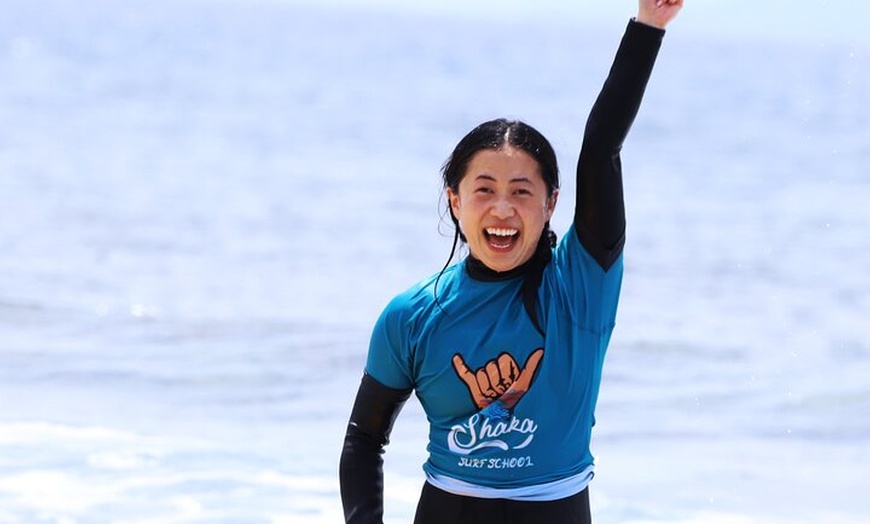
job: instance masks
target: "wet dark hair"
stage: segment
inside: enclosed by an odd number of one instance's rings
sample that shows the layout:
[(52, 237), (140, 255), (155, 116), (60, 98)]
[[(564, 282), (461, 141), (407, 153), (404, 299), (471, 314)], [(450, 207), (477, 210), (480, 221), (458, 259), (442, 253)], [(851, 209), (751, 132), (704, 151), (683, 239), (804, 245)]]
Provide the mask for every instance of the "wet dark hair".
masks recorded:
[[(547, 187), (547, 195), (549, 199), (559, 187), (559, 175), (556, 154), (550, 143), (541, 133), (531, 126), (521, 121), (500, 118), (480, 124), (461, 139), (442, 168), (443, 186), (457, 193), (461, 182), (474, 155), (483, 150), (499, 150), (511, 147), (527, 152), (538, 163), (541, 175)], [(545, 268), (552, 258), (552, 249), (556, 244), (556, 235), (552, 231), (548, 220), (543, 229), (536, 250), (531, 259), (523, 266), (524, 278), (522, 297), (525, 308), (537, 330), (543, 335), (544, 331), (540, 325), (536, 314), (537, 292)], [(438, 282), (454, 257), (460, 240), (464, 243), (467, 241), (448, 200), (446, 204), (446, 211), (454, 225), (454, 238), (450, 254), (435, 283), (435, 294), (437, 302), (437, 286)]]

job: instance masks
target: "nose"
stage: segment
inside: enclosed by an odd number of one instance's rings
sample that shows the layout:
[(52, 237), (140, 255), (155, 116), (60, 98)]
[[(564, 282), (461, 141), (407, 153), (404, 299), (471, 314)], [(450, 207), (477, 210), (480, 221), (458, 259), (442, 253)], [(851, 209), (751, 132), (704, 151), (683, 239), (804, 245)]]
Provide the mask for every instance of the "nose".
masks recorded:
[(509, 200), (505, 198), (501, 198), (494, 202), (491, 210), (491, 214), (495, 217), (499, 219), (504, 219), (512, 217), (515, 213), (515, 208)]

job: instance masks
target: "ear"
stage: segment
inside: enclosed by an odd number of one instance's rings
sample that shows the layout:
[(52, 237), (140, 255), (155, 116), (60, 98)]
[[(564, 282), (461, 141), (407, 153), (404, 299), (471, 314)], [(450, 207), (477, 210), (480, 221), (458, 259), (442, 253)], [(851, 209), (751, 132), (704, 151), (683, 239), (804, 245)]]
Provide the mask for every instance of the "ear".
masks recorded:
[(454, 217), (458, 220), (460, 207), (460, 199), (458, 193), (453, 191), (449, 186), (446, 190), (446, 195), (448, 199), (449, 204)]
[(552, 218), (558, 198), (559, 194), (559, 189), (555, 189), (552, 195), (548, 198), (547, 205), (547, 219), (548, 221)]

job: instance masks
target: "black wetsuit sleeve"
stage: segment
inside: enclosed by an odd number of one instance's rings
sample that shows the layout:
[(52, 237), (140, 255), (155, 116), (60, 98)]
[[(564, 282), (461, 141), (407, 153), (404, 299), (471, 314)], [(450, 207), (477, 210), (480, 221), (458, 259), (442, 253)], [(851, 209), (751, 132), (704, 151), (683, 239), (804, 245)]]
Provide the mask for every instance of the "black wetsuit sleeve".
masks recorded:
[(621, 254), (625, 239), (625, 212), (620, 152), (624, 141), (637, 114), (664, 35), (664, 31), (632, 20), (627, 27), (606, 80), (588, 118), (577, 168), (576, 197), (574, 223), (580, 242), (605, 270), (609, 269)]
[(361, 382), (350, 418), (341, 455), (339, 471), (341, 496), (346, 524), (381, 524), (383, 517), (383, 461), (382, 456), (394, 422), (405, 402), (410, 396), (411, 390), (397, 390), (385, 386), (365, 373)]

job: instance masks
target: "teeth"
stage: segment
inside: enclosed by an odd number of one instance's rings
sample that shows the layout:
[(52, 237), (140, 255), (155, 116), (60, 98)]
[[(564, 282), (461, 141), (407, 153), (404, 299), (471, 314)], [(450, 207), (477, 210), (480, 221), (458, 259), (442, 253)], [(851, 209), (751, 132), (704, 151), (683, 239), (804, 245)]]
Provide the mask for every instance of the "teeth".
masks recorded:
[(495, 236), (512, 236), (518, 233), (518, 230), (510, 228), (487, 228), (486, 231), (489, 234)]

